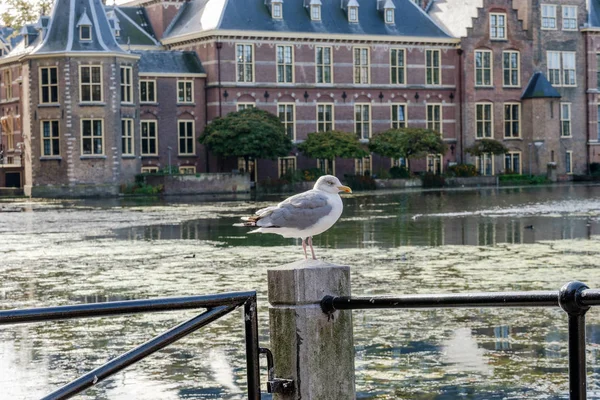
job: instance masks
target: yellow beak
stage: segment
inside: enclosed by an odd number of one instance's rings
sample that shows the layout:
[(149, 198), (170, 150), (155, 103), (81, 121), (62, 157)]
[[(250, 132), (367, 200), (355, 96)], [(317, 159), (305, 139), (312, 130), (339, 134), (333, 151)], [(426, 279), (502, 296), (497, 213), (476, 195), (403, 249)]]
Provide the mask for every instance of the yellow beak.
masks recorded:
[(341, 191), (348, 193), (352, 193), (352, 191), (350, 187), (342, 185), (343, 186), (338, 186), (337, 188)]

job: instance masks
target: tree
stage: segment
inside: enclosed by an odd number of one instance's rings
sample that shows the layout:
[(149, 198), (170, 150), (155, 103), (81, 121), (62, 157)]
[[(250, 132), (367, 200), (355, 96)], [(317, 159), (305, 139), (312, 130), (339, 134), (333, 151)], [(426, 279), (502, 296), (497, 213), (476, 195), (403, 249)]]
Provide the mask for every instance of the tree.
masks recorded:
[(207, 125), (203, 134), (199, 139), (200, 143), (206, 145), (211, 152), (220, 156), (227, 157), (233, 156), (238, 157), (244, 157), (247, 172), (249, 158), (258, 159), (274, 159), (289, 154), (292, 148), (292, 142), (285, 133), (285, 129), (279, 118), (268, 112), (254, 108), (230, 113), (226, 116), (217, 118)]
[(310, 133), (305, 141), (298, 146), (298, 149), (307, 156), (311, 158), (322, 159), (333, 161), (336, 157), (345, 158), (360, 158), (368, 156), (369, 154), (359, 140), (356, 134), (333, 130), (333, 131)]
[(492, 154), (497, 155), (507, 153), (508, 149), (501, 143), (493, 139), (482, 139), (477, 141), (472, 145), (464, 150), (475, 157), (480, 156), (483, 154)]
[(428, 154), (434, 154), (445, 153), (446, 146), (438, 133), (430, 130), (419, 128), (400, 128), (396, 129), (391, 129), (378, 134), (371, 138), (369, 145), (370, 150), (385, 157), (396, 158), (402, 157), (407, 159), (420, 158)]
[(41, 15), (48, 15), (50, 12), (55, 0), (38, 0), (34, 1), (28, 0), (2, 0), (6, 7), (4, 12), (0, 14), (0, 18), (2, 25), (10, 27), (15, 30), (15, 34), (19, 33), (23, 25), (33, 23), (37, 21)]

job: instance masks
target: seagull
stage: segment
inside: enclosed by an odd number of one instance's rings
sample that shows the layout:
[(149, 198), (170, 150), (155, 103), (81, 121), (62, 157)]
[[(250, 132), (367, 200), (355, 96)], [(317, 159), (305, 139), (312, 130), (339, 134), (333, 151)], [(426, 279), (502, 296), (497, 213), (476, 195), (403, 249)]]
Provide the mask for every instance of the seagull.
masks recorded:
[(314, 260), (316, 258), (311, 238), (328, 230), (339, 218), (343, 210), (343, 204), (338, 192), (353, 193), (348, 186), (343, 186), (337, 177), (330, 175), (326, 175), (319, 178), (312, 189), (288, 198), (277, 205), (258, 210), (253, 216), (244, 218), (244, 226), (259, 227), (249, 233), (271, 233), (278, 234), (286, 238), (295, 237), (302, 239), (302, 245), (306, 259), (308, 259), (307, 250), (308, 243)]

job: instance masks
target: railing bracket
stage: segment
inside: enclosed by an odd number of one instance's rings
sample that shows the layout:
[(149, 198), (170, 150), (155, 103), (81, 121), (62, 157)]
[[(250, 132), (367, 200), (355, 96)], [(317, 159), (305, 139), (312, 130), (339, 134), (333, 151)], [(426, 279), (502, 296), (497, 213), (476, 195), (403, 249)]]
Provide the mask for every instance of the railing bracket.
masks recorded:
[(260, 348), (259, 350), (260, 354), (265, 354), (267, 359), (268, 378), (267, 383), (267, 393), (288, 394), (292, 394), (294, 391), (294, 381), (290, 379), (275, 378), (274, 371), (274, 365), (272, 352), (267, 348)]

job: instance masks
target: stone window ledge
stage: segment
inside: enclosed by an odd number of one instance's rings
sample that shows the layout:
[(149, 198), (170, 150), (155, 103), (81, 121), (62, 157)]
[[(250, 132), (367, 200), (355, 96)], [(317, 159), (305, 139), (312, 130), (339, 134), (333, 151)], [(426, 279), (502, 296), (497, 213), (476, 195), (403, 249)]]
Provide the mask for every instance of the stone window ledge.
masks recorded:
[(40, 159), (40, 161), (60, 161), (62, 160), (62, 156), (41, 156)]
[(59, 103), (40, 103), (39, 105), (38, 103), (38, 108), (49, 108), (60, 107), (61, 104)]
[(107, 159), (107, 156), (105, 155), (84, 155), (80, 156), (81, 161), (82, 160), (89, 159)]

